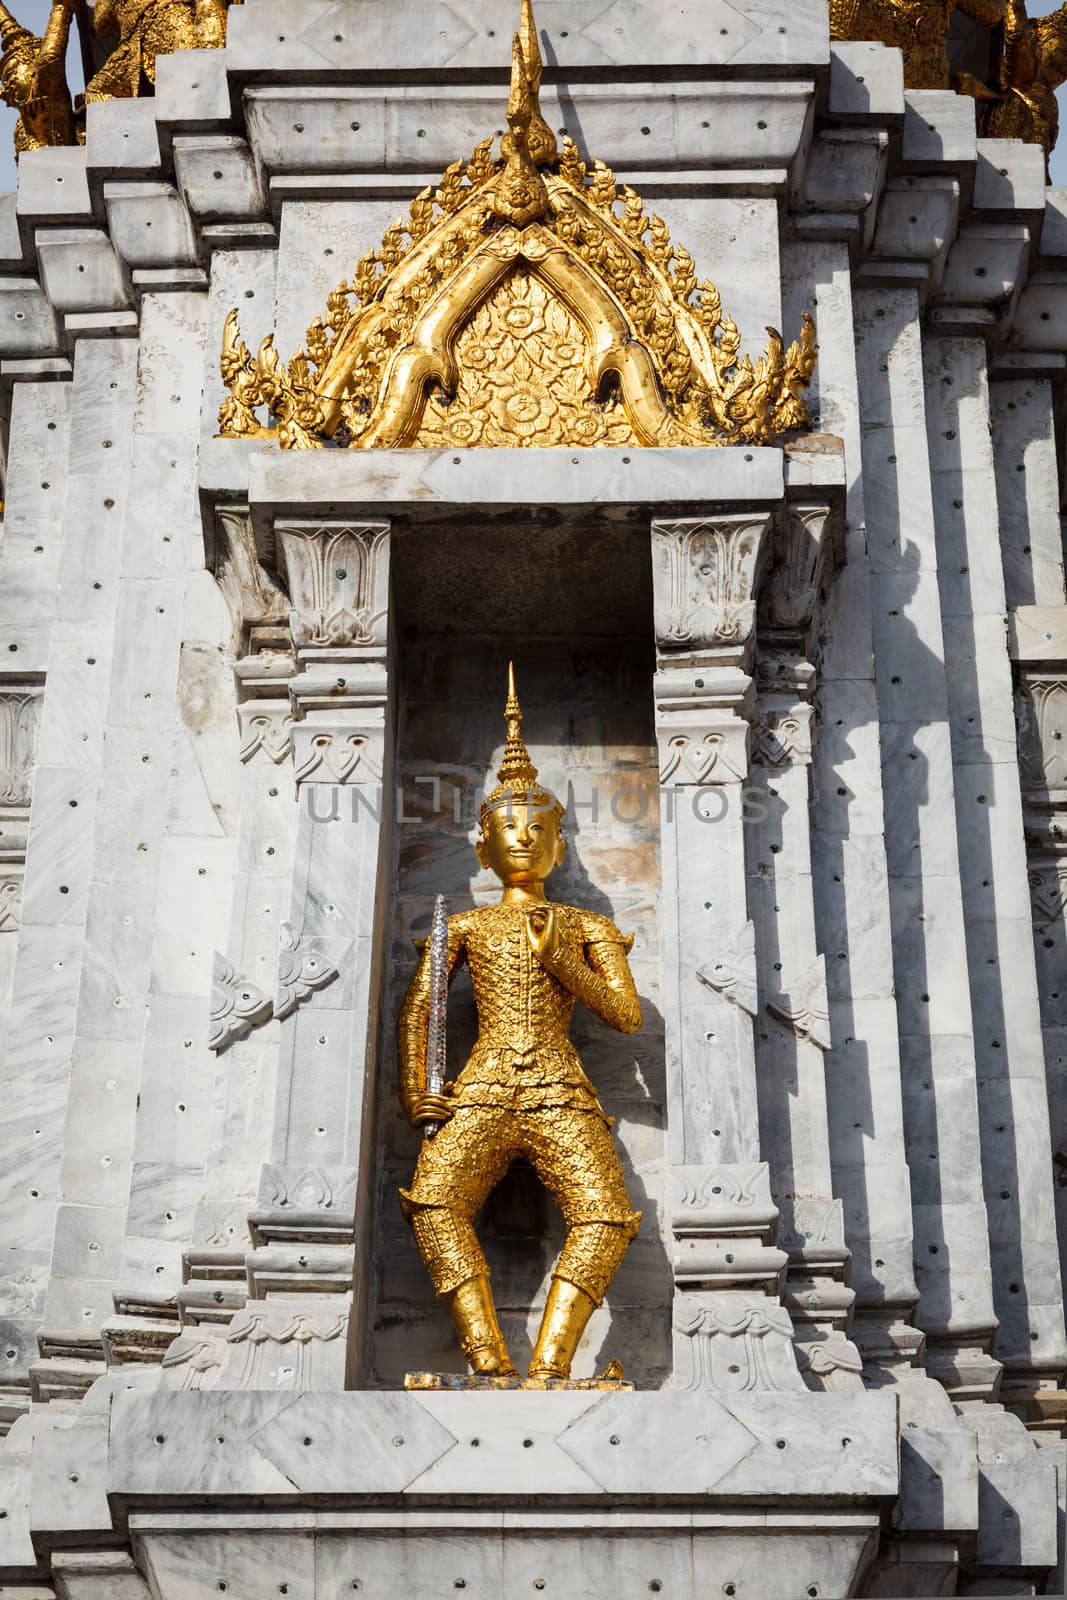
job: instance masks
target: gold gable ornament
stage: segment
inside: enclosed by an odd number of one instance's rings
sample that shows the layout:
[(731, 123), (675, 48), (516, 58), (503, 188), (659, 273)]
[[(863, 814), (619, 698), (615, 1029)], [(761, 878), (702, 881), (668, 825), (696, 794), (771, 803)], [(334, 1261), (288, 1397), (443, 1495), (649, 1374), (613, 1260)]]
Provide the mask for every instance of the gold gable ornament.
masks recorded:
[[(489, 138), (414, 199), (407, 222), (398, 221), (329, 298), (325, 318), (313, 321), (303, 349), (285, 366), (268, 336), (253, 358), (241, 337), (236, 309), (226, 320), (220, 369), (229, 395), (220, 409), (220, 436), (271, 438), (284, 449), (338, 447), (701, 446), (769, 442), (784, 433), (811, 426), (804, 397), (816, 360), (814, 322), (805, 314), (800, 338), (786, 350), (776, 329), (758, 362), (740, 352), (741, 336), (709, 279), (697, 286), (693, 260), (658, 216), (646, 216), (641, 199), (598, 160), (589, 171), (568, 136), (559, 148), (539, 109), (541, 63), (530, 0), (523, 0), (521, 31), (514, 36), (507, 130), (495, 161)], [(278, 425), (264, 426), (258, 414), (264, 407)]]

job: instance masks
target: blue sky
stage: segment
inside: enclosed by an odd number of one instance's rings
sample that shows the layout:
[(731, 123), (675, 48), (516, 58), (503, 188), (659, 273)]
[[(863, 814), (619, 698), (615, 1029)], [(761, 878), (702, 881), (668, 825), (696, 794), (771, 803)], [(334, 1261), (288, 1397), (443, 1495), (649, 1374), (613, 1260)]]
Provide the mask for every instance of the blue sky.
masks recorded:
[[(15, 169), (12, 135), (16, 112), (0, 102), (0, 193), (15, 188)], [(12, 0), (11, 6), (21, 23), (39, 33), (43, 31), (50, 8), (50, 0)], [(1051, 174), (1053, 183), (1067, 186), (1067, 86), (1059, 92), (1063, 130), (1060, 145), (1052, 155)], [(76, 40), (72, 38), (71, 46), (68, 52), (68, 77), (75, 90), (82, 88), (81, 59)], [(1034, 16), (1043, 15), (1057, 8), (1058, 0), (1030, 0), (1029, 13)]]

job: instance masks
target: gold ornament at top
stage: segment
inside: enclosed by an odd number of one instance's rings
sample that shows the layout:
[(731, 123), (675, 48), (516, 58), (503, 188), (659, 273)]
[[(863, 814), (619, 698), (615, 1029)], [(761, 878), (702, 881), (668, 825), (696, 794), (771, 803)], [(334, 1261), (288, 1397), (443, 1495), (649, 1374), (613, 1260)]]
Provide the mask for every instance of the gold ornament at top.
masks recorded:
[[(236, 309), (226, 320), (220, 366), (228, 395), (219, 412), (220, 436), (273, 438), (285, 449), (342, 444), (358, 448), (569, 445), (699, 446), (766, 442), (811, 423), (803, 394), (816, 359), (814, 322), (805, 314), (801, 338), (786, 349), (777, 330), (757, 362), (741, 352), (741, 336), (709, 279), (698, 285), (691, 254), (672, 243), (667, 225), (597, 160), (588, 170), (569, 137), (559, 147), (539, 108), (541, 64), (530, 0), (523, 0), (521, 30), (514, 36), (507, 130), (495, 160), (489, 138), (414, 199), (407, 221), (398, 220), (332, 295), (307, 332), (306, 347), (284, 365), (269, 336), (253, 358), (242, 338)], [(266, 426), (258, 413), (264, 408), (278, 425)]]
[[(0, 96), (20, 112), (15, 129), (15, 152), (85, 142), (84, 105), (92, 102), (140, 96), (153, 91), (157, 55), (181, 49), (222, 47), (225, 43), (227, 5), (241, 0), (98, 0), (92, 12), (91, 29), (105, 40), (117, 35), (117, 42), (99, 69), (90, 78), (83, 96), (72, 97), (66, 77), (65, 60), (72, 18), (77, 14), (79, 29), (90, 27), (87, 8), (76, 0), (54, 0), (44, 35), (39, 39), (19, 24), (7, 8), (0, 3)], [(89, 37), (82, 37), (83, 54), (89, 49)]]
[[(401, 1103), (414, 1124), (427, 1130), (412, 1183), (400, 1198), (437, 1295), (448, 1305), (470, 1367), (477, 1376), (503, 1380), (517, 1377), (498, 1324), (486, 1261), (472, 1223), (485, 1200), (516, 1158), (527, 1159), (558, 1205), (567, 1225), (567, 1238), (555, 1268), (527, 1381), (535, 1385), (565, 1380), (588, 1318), (601, 1301), (641, 1220), (631, 1209), (609, 1122), (569, 1036), (571, 1016), (579, 999), (608, 1025), (630, 1034), (641, 1026), (641, 1007), (626, 957), (632, 942), (604, 915), (546, 901), (543, 883), (565, 855), (560, 826), (564, 808), (540, 783), (521, 733), (522, 715), (509, 666), (505, 751), (495, 788), (482, 805), (478, 860), (503, 882), (501, 902), (451, 916), (427, 942), (399, 1015), (398, 1046)], [(440, 1054), (431, 1035), (444, 1019), (439, 993), (465, 960), (470, 972), (478, 1015), (478, 1037), (459, 1076), (439, 1090), (431, 1086)], [(622, 1377), (615, 1366), (603, 1382)]]
[(991, 78), (985, 82), (969, 72), (953, 72), (949, 51), (949, 26), (956, 0), (830, 0), (831, 37), (836, 40), (873, 40), (902, 50), (905, 87), (915, 89), (953, 89), (977, 99), (977, 127), (981, 137), (1013, 137), (1043, 145), (1047, 155), (1054, 147), (1058, 131), (1058, 108), (1054, 91), (1067, 80), (1067, 4), (1047, 16), (1028, 18), (1024, 0), (959, 0), (961, 14), (989, 29), (995, 62)]

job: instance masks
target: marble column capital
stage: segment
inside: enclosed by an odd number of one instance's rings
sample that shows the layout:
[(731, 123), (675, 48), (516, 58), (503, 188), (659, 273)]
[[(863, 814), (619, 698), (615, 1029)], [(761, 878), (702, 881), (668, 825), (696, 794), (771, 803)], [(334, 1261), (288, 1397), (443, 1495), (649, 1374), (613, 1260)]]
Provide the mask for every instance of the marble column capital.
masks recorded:
[(280, 520), (274, 525), (279, 551), (288, 581), (291, 606), (289, 618), (293, 641), (298, 650), (382, 646), (387, 642), (389, 611), (389, 521), (377, 520), (313, 520)]
[(747, 662), (754, 632), (757, 592), (768, 552), (771, 512), (754, 511), (676, 519), (652, 519), (654, 618), (657, 646), (660, 653), (715, 651), (723, 664)]

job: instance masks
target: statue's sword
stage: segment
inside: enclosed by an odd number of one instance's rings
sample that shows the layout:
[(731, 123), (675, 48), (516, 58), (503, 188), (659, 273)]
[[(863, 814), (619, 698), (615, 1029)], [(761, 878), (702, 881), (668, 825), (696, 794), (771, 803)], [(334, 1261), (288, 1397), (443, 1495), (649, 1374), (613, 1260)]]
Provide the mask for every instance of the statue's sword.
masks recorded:
[[(435, 903), (429, 938), (430, 1000), (429, 1010), (426, 1055), (426, 1089), (428, 1093), (441, 1094), (445, 1079), (447, 1047), (448, 946), (448, 922), (444, 895), (437, 895)], [(425, 1137), (432, 1138), (441, 1126), (437, 1121), (430, 1121), (423, 1125)]]

